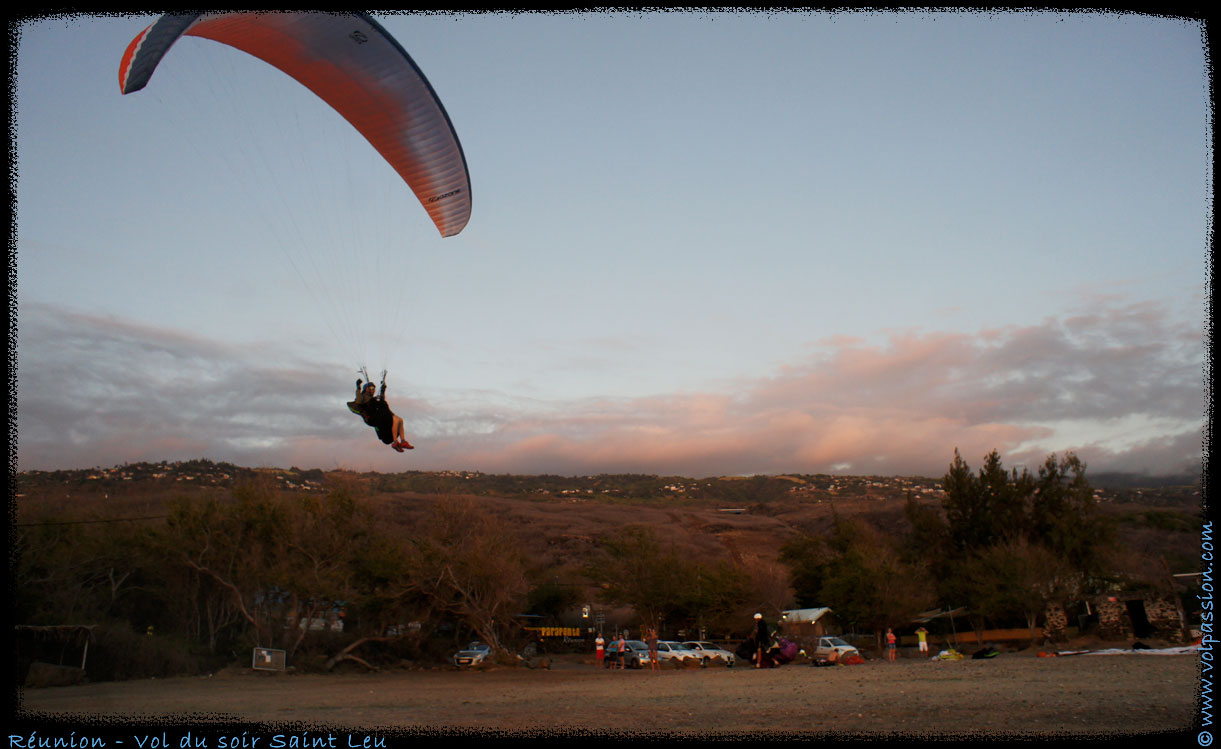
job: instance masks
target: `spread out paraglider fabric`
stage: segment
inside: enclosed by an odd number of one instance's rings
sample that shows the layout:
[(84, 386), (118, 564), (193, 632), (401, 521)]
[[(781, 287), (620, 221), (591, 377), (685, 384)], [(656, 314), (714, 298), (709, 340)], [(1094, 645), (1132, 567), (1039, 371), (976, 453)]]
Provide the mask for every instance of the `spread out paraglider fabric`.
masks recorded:
[(275, 66), (311, 90), (351, 123), (376, 149), (412, 189), (443, 237), (456, 235), (467, 225), (471, 210), (470, 184), (464, 154), (446, 113), (427, 80), (401, 46), (373, 18), (361, 13), (254, 13), (167, 14), (139, 34), (129, 45), (120, 62), (119, 79), (122, 94), (138, 91), (148, 83), (156, 67), (177, 39), (184, 35), (206, 38), (234, 47)]

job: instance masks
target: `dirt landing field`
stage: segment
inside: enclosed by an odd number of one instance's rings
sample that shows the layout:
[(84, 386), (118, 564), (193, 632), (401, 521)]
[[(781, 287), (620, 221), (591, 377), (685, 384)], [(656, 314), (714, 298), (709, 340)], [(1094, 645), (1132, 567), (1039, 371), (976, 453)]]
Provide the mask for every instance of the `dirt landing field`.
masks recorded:
[[(1197, 713), (1198, 661), (1193, 655), (1086, 655), (1048, 659), (1022, 653), (981, 661), (932, 662), (906, 658), (892, 665), (878, 659), (861, 666), (826, 668), (793, 665), (767, 671), (746, 668), (605, 672), (575, 659), (557, 662), (552, 670), (424, 671), (320, 676), (237, 672), (200, 677), (22, 690), (20, 715), (51, 714), (53, 723), (42, 727), (85, 736), (88, 716), (148, 720), (191, 714), (217, 717), (224, 722), (262, 723), (268, 738), (252, 749), (273, 749), (275, 734), (286, 734), (296, 726), (309, 726), (313, 738), (322, 726), (361, 735), (442, 729), (556, 733), (571, 729), (618, 733), (680, 732), (721, 735), (770, 733), (899, 734), (906, 736), (947, 737), (1066, 734), (1092, 736), (1190, 730)], [(171, 736), (168, 749), (178, 747)]]

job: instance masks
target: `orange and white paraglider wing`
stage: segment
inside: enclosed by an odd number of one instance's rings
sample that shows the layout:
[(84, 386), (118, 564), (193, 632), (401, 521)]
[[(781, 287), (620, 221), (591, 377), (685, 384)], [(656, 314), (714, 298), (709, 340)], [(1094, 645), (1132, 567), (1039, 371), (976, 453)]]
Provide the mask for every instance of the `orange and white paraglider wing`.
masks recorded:
[(158, 63), (181, 35), (207, 38), (241, 50), (275, 66), (314, 92), (353, 125), (409, 185), (444, 237), (456, 235), (468, 224), (471, 210), (470, 181), (463, 151), (445, 110), (428, 81), (403, 48), (372, 17), (357, 13), (265, 13), (167, 14), (138, 35), (123, 54), (119, 74), (121, 90), (125, 95), (145, 87)]

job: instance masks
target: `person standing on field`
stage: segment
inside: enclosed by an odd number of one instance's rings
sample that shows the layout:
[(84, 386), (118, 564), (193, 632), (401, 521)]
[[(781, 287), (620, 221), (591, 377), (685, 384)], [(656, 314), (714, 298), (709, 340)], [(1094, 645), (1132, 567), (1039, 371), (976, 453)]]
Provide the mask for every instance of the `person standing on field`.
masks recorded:
[(754, 617), (756, 624), (756, 629), (754, 639), (755, 651), (755, 668), (763, 668), (763, 660), (764, 654), (770, 646), (771, 634), (765, 622), (761, 613), (756, 613)]

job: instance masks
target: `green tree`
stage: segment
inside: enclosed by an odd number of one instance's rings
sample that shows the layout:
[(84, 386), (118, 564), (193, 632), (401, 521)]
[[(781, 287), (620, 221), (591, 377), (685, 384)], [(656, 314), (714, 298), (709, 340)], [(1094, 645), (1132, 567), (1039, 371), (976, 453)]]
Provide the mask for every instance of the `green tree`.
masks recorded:
[[(1110, 528), (1097, 513), (1093, 490), (1085, 476), (1085, 464), (1073, 454), (1048, 456), (1035, 476), (1025, 470), (1004, 472), (998, 452), (990, 452), (977, 476), (972, 473), (957, 451), (943, 482), (946, 494), (942, 502), (950, 544), (941, 578), (942, 600), (953, 603), (966, 602), (979, 614), (992, 619), (1022, 616), (1033, 630), (1036, 616), (1051, 600), (1080, 594), (1095, 585), (1102, 577), (1102, 559), (1113, 537)], [(924, 533), (936, 536), (933, 522), (927, 521)]]
[(739, 566), (724, 560), (706, 562), (689, 558), (671, 544), (663, 543), (652, 529), (644, 527), (630, 527), (601, 540), (601, 556), (588, 565), (587, 574), (591, 579), (602, 581), (604, 601), (631, 605), (645, 623), (673, 630), (688, 626), (727, 628), (741, 612), (752, 593), (748, 574)]
[(674, 622), (710, 631), (726, 632), (741, 628), (749, 620), (749, 614), (761, 608), (776, 610), (776, 605), (767, 599), (776, 593), (777, 586), (785, 589), (779, 594), (788, 597), (787, 583), (779, 573), (784, 571), (750, 564), (734, 564), (726, 560), (719, 560), (714, 563), (697, 563), (693, 572), (693, 584), (686, 603), (687, 615), (682, 621)]
[(785, 545), (781, 556), (792, 566), (798, 604), (829, 606), (846, 626), (880, 634), (887, 628), (907, 624), (916, 613), (928, 609), (936, 600), (935, 582), (929, 579), (924, 562), (904, 560), (899, 542), (863, 520), (836, 516), (831, 532), (823, 537), (805, 537)]
[(1028, 539), (1043, 545), (1066, 558), (1071, 565), (1085, 576), (1092, 577), (1102, 574), (1102, 554), (1113, 539), (1113, 529), (1098, 514), (1093, 489), (1085, 476), (1086, 466), (1078, 457), (1070, 453), (1058, 459), (1054, 454), (1049, 456), (1040, 468), (1037, 482), (1031, 490), (1029, 529)]
[(235, 488), (232, 501), (181, 501), (174, 507), (155, 543), (159, 555), (170, 563), (169, 575), (186, 572), (184, 591), (194, 597), (192, 609), (207, 625), (209, 641), (215, 643), (219, 629), (237, 617), (246, 623), (256, 645), (283, 647), (290, 657), (311, 635), (311, 622), (333, 614), (340, 604), (356, 595), (356, 559), (373, 537), (369, 519), (361, 506), (344, 491), (332, 491), (324, 497), (284, 497), (266, 485), (248, 484)]
[(1026, 472), (1009, 474), (1004, 471), (999, 454), (994, 450), (986, 456), (978, 475), (974, 474), (956, 449), (954, 459), (943, 481), (945, 497), (942, 503), (949, 529), (950, 539), (959, 551), (982, 548), (1014, 537), (1024, 532), (1026, 525), (1024, 501), (1033, 489), (1033, 481)]
[(356, 637), (326, 661), (325, 667), (328, 671), (341, 661), (354, 661), (368, 668), (375, 668), (355, 654), (366, 643), (400, 640), (407, 636), (407, 623), (429, 618), (431, 601), (411, 584), (411, 562), (402, 539), (376, 533), (355, 549), (352, 558), (352, 585), (345, 600), (345, 633)]
[(1086, 575), (1098, 572), (1101, 551), (1111, 540), (1110, 530), (1097, 514), (1093, 491), (1085, 475), (1086, 466), (1078, 457), (1070, 453), (1061, 458), (1050, 454), (1035, 477), (1027, 471), (1005, 473), (996, 450), (988, 454), (978, 476), (974, 475), (956, 450), (954, 460), (942, 483), (946, 491), (943, 506), (954, 550), (961, 555), (976, 553), (995, 544), (1022, 538), (1067, 558), (1072, 565)]
[(803, 533), (793, 537), (781, 546), (780, 559), (788, 568), (793, 587), (795, 604), (800, 608), (810, 608), (825, 605), (823, 595), (824, 578), (834, 553), (829, 547), (824, 536)]
[(146, 552), (147, 527), (132, 522), (108, 522), (106, 518), (76, 518), (49, 516), (15, 528), (12, 571), (14, 587), (13, 606), (18, 622), (30, 624), (54, 624), (128, 620), (144, 625), (155, 623), (160, 611), (153, 588), (155, 565)]
[(946, 574), (953, 549), (949, 526), (936, 507), (918, 503), (910, 491), (905, 498), (904, 515), (910, 528), (909, 532), (903, 539), (900, 545), (901, 558), (909, 564), (926, 565), (934, 579), (940, 579)]
[(1023, 537), (992, 545), (974, 554), (966, 564), (960, 566), (961, 587), (968, 597), (975, 613), (998, 624), (1010, 619), (1023, 618), (1034, 639), (1038, 618), (1049, 603), (1063, 598), (1076, 592), (1080, 578), (1062, 556), (1041, 545), (1031, 543)]
[(595, 562), (590, 570), (591, 577), (603, 581), (603, 596), (608, 602), (630, 604), (645, 623), (655, 627), (662, 621), (673, 623), (680, 613), (684, 615), (688, 598), (687, 589), (693, 577), (691, 564), (671, 545), (663, 545), (651, 528), (637, 526), (624, 529), (615, 535), (601, 540), (602, 558)]
[(513, 626), (513, 615), (520, 613), (529, 589), (526, 573), (528, 560), (519, 543), (502, 520), (485, 512), (469, 500), (446, 498), (436, 504), (426, 524), (412, 539), (409, 551), (410, 592), (426, 597), (433, 612), (455, 616), (473, 630), (481, 640), (504, 656), (506, 636)]
[(544, 617), (545, 619), (556, 620), (565, 612), (577, 605), (581, 599), (581, 592), (571, 585), (563, 584), (554, 579), (547, 579), (532, 586), (527, 597), (527, 606), (529, 613)]

